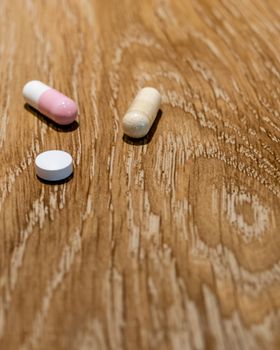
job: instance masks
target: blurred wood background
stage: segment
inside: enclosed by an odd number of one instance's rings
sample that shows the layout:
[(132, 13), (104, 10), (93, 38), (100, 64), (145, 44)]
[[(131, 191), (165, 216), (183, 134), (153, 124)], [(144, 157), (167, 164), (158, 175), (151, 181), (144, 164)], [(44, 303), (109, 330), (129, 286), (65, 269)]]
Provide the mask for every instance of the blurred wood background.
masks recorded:
[[(280, 184), (280, 123), (279, 119), (280, 83), (280, 2), (273, 0), (189, 0), (123, 0), (0, 0), (0, 273), (0, 350), (53, 349), (84, 350), (99, 349), (177, 349), (280, 349)], [(70, 128), (60, 129), (24, 105), (21, 90), (26, 81), (34, 79), (45, 82), (76, 100), (79, 106), (79, 122)], [(146, 139), (136, 142), (122, 137), (121, 118), (138, 89), (145, 86), (155, 86), (163, 95), (162, 116)], [(68, 183), (51, 185), (37, 181), (34, 170), (34, 158), (40, 152), (56, 148), (72, 153), (75, 163), (75, 175)]]

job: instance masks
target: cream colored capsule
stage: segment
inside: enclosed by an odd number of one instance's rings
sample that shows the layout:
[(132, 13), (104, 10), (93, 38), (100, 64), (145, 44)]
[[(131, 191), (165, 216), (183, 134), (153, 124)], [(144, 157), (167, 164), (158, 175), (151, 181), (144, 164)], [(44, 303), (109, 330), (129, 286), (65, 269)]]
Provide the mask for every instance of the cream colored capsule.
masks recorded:
[(149, 131), (156, 118), (161, 102), (161, 96), (159, 92), (155, 88), (149, 87), (145, 87), (139, 91), (129, 108), (125, 115), (123, 119), (123, 130), (125, 134), (133, 138), (140, 138), (145, 136)]

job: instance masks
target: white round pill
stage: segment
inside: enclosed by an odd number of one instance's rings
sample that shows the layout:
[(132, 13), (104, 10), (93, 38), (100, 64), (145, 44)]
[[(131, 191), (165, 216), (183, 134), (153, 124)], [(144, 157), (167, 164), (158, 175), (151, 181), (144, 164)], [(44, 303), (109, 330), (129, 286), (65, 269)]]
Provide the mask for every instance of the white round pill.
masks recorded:
[(59, 181), (68, 178), (73, 172), (73, 161), (72, 156), (68, 153), (64, 151), (58, 150), (50, 150), (39, 154), (35, 160), (35, 165), (36, 173), (38, 177), (44, 180), (51, 181)]

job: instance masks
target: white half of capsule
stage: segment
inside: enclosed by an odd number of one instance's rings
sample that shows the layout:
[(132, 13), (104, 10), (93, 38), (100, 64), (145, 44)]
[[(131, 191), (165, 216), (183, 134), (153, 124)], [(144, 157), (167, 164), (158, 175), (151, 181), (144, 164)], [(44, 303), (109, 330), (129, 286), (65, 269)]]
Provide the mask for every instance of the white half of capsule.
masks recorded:
[(51, 88), (47, 85), (39, 81), (35, 80), (34, 80), (25, 84), (25, 85), (22, 92), (26, 102), (34, 108), (37, 109), (39, 108), (39, 100), (43, 93), (50, 89)]
[(155, 88), (149, 87), (145, 87), (138, 92), (135, 98), (131, 104), (123, 119), (123, 130), (125, 134), (133, 138), (139, 138), (144, 137), (148, 133), (154, 122), (158, 112), (161, 102), (161, 96), (159, 92)]
[(44, 180), (51, 181), (60, 181), (65, 179), (69, 177), (73, 172), (73, 161), (72, 156), (68, 153), (64, 151), (58, 150), (50, 150), (39, 154), (35, 160), (35, 167), (36, 173), (38, 177)]

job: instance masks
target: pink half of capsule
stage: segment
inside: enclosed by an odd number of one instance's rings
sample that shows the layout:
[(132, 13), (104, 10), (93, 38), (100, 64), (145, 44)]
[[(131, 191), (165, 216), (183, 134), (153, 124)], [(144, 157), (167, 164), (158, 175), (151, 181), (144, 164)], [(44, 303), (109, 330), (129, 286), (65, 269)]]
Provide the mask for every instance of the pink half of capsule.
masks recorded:
[(27, 103), (52, 120), (57, 123), (61, 125), (66, 125), (72, 123), (76, 119), (78, 111), (76, 103), (74, 101), (58, 91), (39, 81), (32, 80), (24, 85), (23, 91), (23, 95)]

